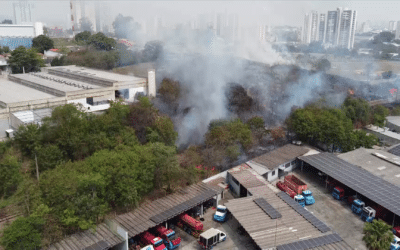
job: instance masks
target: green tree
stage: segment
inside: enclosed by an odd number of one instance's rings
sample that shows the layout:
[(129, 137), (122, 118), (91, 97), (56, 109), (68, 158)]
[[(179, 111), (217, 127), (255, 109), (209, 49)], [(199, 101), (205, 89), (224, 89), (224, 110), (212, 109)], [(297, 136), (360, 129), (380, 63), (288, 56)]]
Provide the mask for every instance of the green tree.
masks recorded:
[(373, 112), (373, 121), (374, 125), (376, 125), (380, 127), (383, 127), (385, 123), (386, 118), (390, 113), (389, 109), (381, 105), (378, 105), (374, 107)]
[(178, 134), (174, 129), (174, 125), (172, 121), (169, 117), (165, 116), (160, 116), (155, 119), (153, 126), (147, 127), (147, 133), (146, 137), (147, 141), (154, 142), (162, 142), (169, 146), (171, 146), (175, 145), (176, 140), (178, 136)]
[(169, 78), (164, 78), (161, 83), (158, 92), (163, 100), (165, 102), (169, 104), (175, 104), (177, 103), (181, 93), (180, 88), (179, 82), (173, 80)]
[(95, 48), (99, 50), (104, 50), (108, 51), (111, 50), (116, 47), (116, 41), (112, 38), (110, 38), (104, 35), (103, 33), (99, 32), (94, 35), (90, 36), (88, 40), (88, 44), (92, 45)]
[(17, 157), (12, 153), (12, 150), (9, 150), (3, 157), (0, 162), (0, 197), (8, 197), (14, 193), (17, 189), (18, 185), (21, 181), (21, 176), (19, 172), (19, 171), (21, 167), (21, 163), (19, 162)]
[(374, 36), (373, 41), (375, 43), (391, 42), (395, 37), (395, 34), (391, 33), (393, 32), (388, 31), (384, 31), (378, 34), (379, 35)]
[(89, 31), (84, 31), (82, 32), (81, 32), (75, 35), (75, 40), (76, 42), (85, 44), (88, 43), (89, 39), (91, 35), (91, 32)]
[(364, 126), (365, 125), (369, 122), (371, 110), (369, 103), (365, 100), (361, 98), (357, 98), (347, 97), (344, 102), (342, 106), (342, 108), (346, 114), (346, 116), (352, 120), (353, 124), (359, 123)]
[(36, 124), (26, 124), (28, 125), (23, 125), (19, 127), (15, 134), (14, 140), (15, 140), (18, 149), (26, 156), (33, 157), (35, 152), (35, 148), (37, 148), (41, 143), (41, 132), (39, 126)]
[(42, 234), (44, 222), (44, 220), (38, 217), (20, 217), (14, 221), (11, 225), (4, 230), (3, 235), (1, 239), (1, 243), (5, 248), (7, 250), (19, 250), (23, 249), (26, 250), (35, 250), (41, 247)]
[(34, 49), (26, 49), (25, 47), (21, 46), (11, 52), (11, 56), (8, 62), (11, 67), (12, 73), (14, 74), (19, 73), (23, 73), (24, 69), (26, 73), (40, 71), (40, 67), (44, 66), (44, 62), (37, 53), (38, 52)]
[(8, 46), (5, 46), (1, 47), (0, 45), (0, 54), (10, 53), (10, 50)]
[(55, 57), (51, 62), (51, 66), (62, 66), (67, 65), (66, 58), (66, 56), (64, 55), (60, 57)]
[(364, 241), (369, 249), (374, 250), (384, 250), (389, 249), (392, 241), (393, 241), (394, 237), (393, 233), (392, 232), (391, 226), (381, 220), (373, 220), (373, 222), (371, 223), (365, 223), (363, 231), (364, 231), (363, 241)]
[(43, 53), (48, 50), (54, 48), (54, 41), (50, 38), (44, 35), (40, 35), (32, 39), (32, 47), (37, 49), (38, 52)]
[[(62, 151), (55, 145), (50, 144), (48, 145), (41, 146), (36, 147), (37, 157), (37, 159), (39, 171), (41, 173), (47, 170), (55, 168), (58, 165), (62, 164), (64, 161), (64, 157)], [(33, 165), (31, 169), (35, 169)], [(35, 164), (34, 162), (31, 163)]]

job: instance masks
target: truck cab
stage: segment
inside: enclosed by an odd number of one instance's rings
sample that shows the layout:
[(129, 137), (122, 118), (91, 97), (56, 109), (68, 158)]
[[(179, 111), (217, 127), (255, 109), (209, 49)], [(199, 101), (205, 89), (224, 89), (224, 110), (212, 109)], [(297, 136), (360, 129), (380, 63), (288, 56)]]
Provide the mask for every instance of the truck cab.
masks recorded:
[(305, 200), (303, 196), (301, 195), (296, 195), (295, 197), (294, 195), (294, 200), (298, 203), (303, 207), (305, 206)]
[(364, 206), (365, 208), (365, 203), (362, 201), (358, 199), (354, 200), (352, 205), (351, 208), (353, 212), (354, 213), (358, 215), (360, 215), (363, 210)]
[(312, 194), (312, 191), (308, 190), (304, 190), (302, 193), (303, 196), (305, 200), (305, 205), (311, 205), (315, 203), (315, 200)]
[(400, 237), (400, 226), (397, 226), (392, 229), (394, 235), (398, 237)]
[(219, 205), (218, 204), (216, 212), (214, 216), (214, 220), (221, 222), (224, 222), (226, 220), (227, 214), (227, 208), (225, 206)]
[(140, 235), (140, 242), (144, 245), (153, 245), (151, 246), (155, 249), (153, 250), (168, 250), (163, 243), (163, 241), (160, 237), (156, 237), (152, 234), (150, 232), (146, 231)]
[(344, 189), (338, 186), (337, 186), (333, 188), (332, 195), (336, 200), (342, 200), (344, 197), (345, 193)]
[(392, 243), (391, 242), (390, 250), (399, 250), (400, 248), (400, 238), (396, 236), (394, 236), (394, 239)]
[(375, 219), (376, 213), (375, 209), (372, 209), (374, 208), (367, 206), (369, 207), (364, 207), (361, 214), (361, 218), (362, 220), (367, 222), (371, 222)]
[(176, 236), (176, 234), (174, 230), (165, 228), (164, 226), (158, 225), (155, 230), (158, 236), (160, 236), (163, 240), (163, 242), (169, 250), (171, 250), (175, 249), (179, 246), (181, 242), (181, 238)]
[(200, 234), (199, 241), (198, 241), (202, 248), (205, 249), (211, 249), (218, 243), (226, 240), (226, 236), (227, 237), (225, 233), (217, 229), (212, 228)]

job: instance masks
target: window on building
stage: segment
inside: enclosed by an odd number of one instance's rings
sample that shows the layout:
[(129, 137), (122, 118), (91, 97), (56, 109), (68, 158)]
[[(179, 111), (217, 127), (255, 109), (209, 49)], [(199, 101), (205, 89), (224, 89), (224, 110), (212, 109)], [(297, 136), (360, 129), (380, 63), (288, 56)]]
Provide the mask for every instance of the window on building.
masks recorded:
[(285, 169), (286, 168), (290, 167), (290, 163), (286, 163), (285, 165)]
[(296, 165), (296, 160), (295, 160), (291, 162), (291, 165), (294, 166)]
[(272, 171), (271, 175), (274, 176), (276, 172), (276, 170)]

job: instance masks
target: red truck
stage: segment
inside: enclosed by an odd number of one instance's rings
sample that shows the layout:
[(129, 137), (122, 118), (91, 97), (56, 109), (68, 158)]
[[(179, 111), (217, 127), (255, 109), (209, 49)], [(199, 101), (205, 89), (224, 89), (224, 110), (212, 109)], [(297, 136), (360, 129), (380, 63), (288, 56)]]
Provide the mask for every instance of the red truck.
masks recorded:
[(199, 237), (199, 236), (203, 231), (203, 226), (202, 222), (197, 220), (193, 218), (187, 214), (183, 214), (179, 216), (179, 221), (177, 222), (177, 226), (183, 229), (183, 230), (197, 238)]
[(156, 237), (152, 234), (146, 231), (146, 232), (143, 233), (139, 235), (139, 240), (142, 245), (152, 245), (155, 250), (167, 250), (167, 249), (163, 243), (163, 241), (160, 237)]
[(297, 194), (301, 194), (303, 192), (301, 191), (307, 190), (307, 185), (302, 181), (295, 176), (293, 175), (286, 175), (284, 179), (284, 184), (288, 186), (291, 189)]
[(155, 230), (156, 231), (158, 236), (160, 236), (163, 240), (164, 244), (167, 246), (168, 250), (172, 250), (178, 247), (180, 247), (179, 246), (181, 242), (181, 238), (180, 237), (176, 237), (176, 234), (174, 230), (165, 228), (164, 226), (160, 225), (156, 227)]
[(276, 185), (280, 190), (286, 192), (293, 200), (294, 198), (295, 195), (296, 197), (296, 193), (292, 190), (286, 185), (283, 182), (279, 181), (278, 181)]

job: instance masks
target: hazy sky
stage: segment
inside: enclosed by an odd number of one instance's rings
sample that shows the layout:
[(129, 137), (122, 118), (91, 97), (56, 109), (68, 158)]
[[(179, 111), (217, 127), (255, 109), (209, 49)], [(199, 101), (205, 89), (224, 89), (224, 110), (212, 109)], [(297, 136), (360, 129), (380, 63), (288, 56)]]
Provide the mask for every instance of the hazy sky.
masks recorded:
[[(167, 0), (161, 1), (134, 1), (100, 0), (101, 4), (107, 2), (110, 7), (110, 13), (113, 17), (120, 13), (134, 17), (135, 20), (145, 20), (154, 17), (155, 15), (162, 16), (168, 22), (173, 22), (186, 21), (192, 19), (196, 19), (196, 14), (225, 12), (230, 13), (238, 13), (241, 24), (262, 23), (274, 25), (281, 25), (302, 26), (305, 13), (312, 10), (325, 13), (329, 10), (333, 10), (339, 7), (346, 7), (358, 11), (358, 23), (369, 20), (387, 25), (390, 20), (400, 20), (400, 1), (284, 1), (191, 1), (171, 1)], [(37, 21), (41, 21), (50, 25), (67, 25), (69, 14), (69, 0), (28, 1), (35, 4), (35, 13)], [(0, 0), (0, 18), (8, 17), (12, 18), (12, 2), (19, 2), (15, 1)]]

